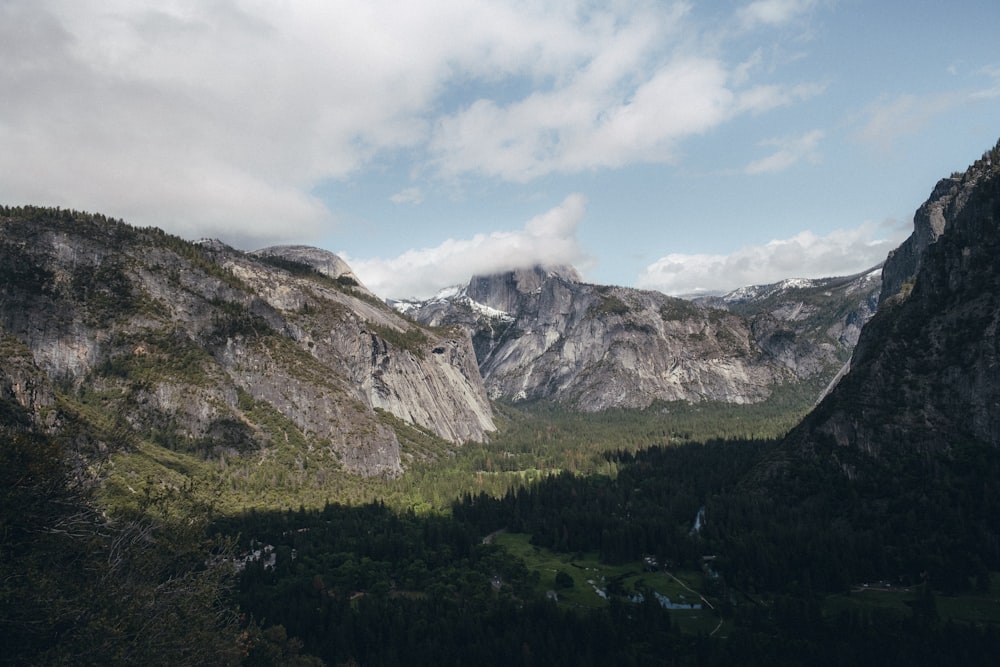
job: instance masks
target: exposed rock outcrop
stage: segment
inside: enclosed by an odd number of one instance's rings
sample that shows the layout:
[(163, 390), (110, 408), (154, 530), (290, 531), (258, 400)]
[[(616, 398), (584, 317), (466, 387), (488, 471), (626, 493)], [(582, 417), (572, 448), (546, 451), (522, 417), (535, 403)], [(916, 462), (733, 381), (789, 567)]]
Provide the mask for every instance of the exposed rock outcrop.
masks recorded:
[[(723, 401), (741, 405), (766, 400), (776, 386), (796, 383), (825, 384), (844, 363), (878, 292), (877, 274), (777, 287), (761, 294), (746, 293), (705, 305), (650, 291), (582, 283), (574, 269), (535, 267), (496, 275), (474, 277), (466, 287), (449, 290), (426, 302), (397, 302), (395, 306), (428, 325), (461, 325), (471, 332), (482, 376), (491, 397), (510, 401), (554, 400), (587, 412), (616, 408), (645, 408), (658, 401)], [(814, 388), (806, 403), (816, 397)]]
[(55, 421), (55, 397), (47, 377), (41, 369), (36, 365), (29, 349), (11, 336), (0, 334), (0, 407), (4, 417), (0, 420), (0, 429), (11, 426), (18, 426), (40, 430), (44, 430), (53, 426)]
[(927, 201), (916, 210), (913, 222), (914, 229), (910, 236), (897, 248), (890, 253), (885, 263), (883, 271), (883, 288), (880, 301), (886, 300), (900, 293), (904, 286), (912, 282), (918, 271), (925, 251), (942, 234), (948, 223), (964, 205), (968, 190), (961, 187), (961, 178), (951, 177), (938, 181)]
[[(877, 457), (885, 447), (940, 451), (964, 444), (1000, 445), (1000, 203), (1000, 144), (959, 177), (941, 181), (916, 215), (914, 236), (904, 244), (905, 252), (893, 254), (903, 258), (886, 265), (892, 285), (907, 283), (910, 287), (894, 292), (888, 286), (877, 313), (864, 330), (853, 355), (850, 373), (789, 438), (792, 447), (811, 447), (813, 443), (825, 442)], [(915, 273), (900, 283), (906, 265), (916, 265)], [(921, 254), (914, 263), (908, 254), (923, 246)], [(937, 240), (928, 242), (934, 232)]]
[(307, 249), (275, 249), (256, 258), (216, 242), (194, 244), (153, 229), (139, 229), (98, 216), (46, 209), (3, 209), (0, 248), (0, 328), (30, 350), (35, 364), (67, 390), (95, 399), (140, 437), (168, 437), (238, 452), (268, 447), (273, 434), (247, 414), (273, 414), (317, 450), (336, 456), (347, 470), (357, 473), (395, 475), (401, 471), (400, 442), (391, 422), (379, 416), (381, 411), (454, 443), (485, 439), (494, 428), (491, 408), (478, 373), (472, 344), (463, 332), (430, 330), (408, 321), (369, 294), (335, 256)]
[(328, 251), (310, 246), (298, 245), (285, 245), (281, 246), (272, 246), (257, 250), (250, 254), (258, 257), (283, 259), (293, 263), (303, 264), (336, 281), (344, 286), (351, 287), (358, 291), (371, 295), (370, 291), (361, 282), (347, 263), (337, 255)]

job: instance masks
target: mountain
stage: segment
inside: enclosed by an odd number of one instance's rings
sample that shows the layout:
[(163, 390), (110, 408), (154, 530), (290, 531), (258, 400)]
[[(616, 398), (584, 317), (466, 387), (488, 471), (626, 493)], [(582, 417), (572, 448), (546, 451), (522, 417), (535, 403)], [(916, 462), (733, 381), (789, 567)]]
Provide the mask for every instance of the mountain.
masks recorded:
[[(171, 450), (211, 457), (256, 457), (262, 462), (284, 457), (301, 472), (330, 466), (363, 475), (396, 475), (402, 471), (401, 440), (430, 434), (454, 444), (483, 440), (495, 429), (492, 411), (476, 367), (472, 345), (461, 331), (425, 328), (406, 319), (373, 297), (337, 257), (314, 249), (272, 248), (255, 255), (239, 252), (215, 240), (192, 243), (151, 228), (141, 229), (97, 215), (32, 207), (0, 208), (0, 332), (11, 346), (17, 344), (64, 399), (60, 406), (83, 420), (100, 425), (107, 437), (100, 447), (135, 447), (138, 441), (154, 442)], [(5, 391), (26, 406), (31, 391), (22, 353), (18, 367), (4, 354)]]
[(552, 400), (589, 413), (614, 408), (646, 408), (658, 401), (719, 401), (744, 405), (766, 400), (778, 386), (797, 386), (809, 394), (807, 406), (845, 363), (865, 321), (874, 310), (880, 283), (875, 270), (856, 276), (746, 288), (726, 296), (692, 302), (651, 291), (583, 283), (572, 267), (536, 267), (472, 278), (467, 286), (448, 289), (426, 302), (398, 301), (392, 305), (420, 322), (433, 326), (464, 326), (473, 339), (479, 367), (491, 398), (509, 401)]
[(716, 551), (725, 554), (727, 575), (770, 588), (846, 590), (863, 582), (882, 582), (879, 587), (921, 586), (927, 598), (931, 590), (954, 593), (992, 590), (990, 573), (1000, 569), (1000, 492), (1000, 335), (1000, 143), (963, 173), (940, 181), (915, 216), (913, 236), (888, 258), (883, 269), (883, 290), (877, 312), (863, 328), (846, 373), (812, 411), (780, 441), (768, 446), (727, 498), (706, 502), (705, 521), (722, 540)]
[(878, 265), (864, 272), (850, 276), (815, 279), (787, 279), (777, 283), (742, 287), (721, 297), (700, 297), (693, 300), (704, 305), (722, 308), (751, 319), (767, 315), (795, 329), (797, 335), (833, 341), (850, 350), (856, 344), (863, 326), (875, 312), (882, 287), (882, 266)]
[(267, 262), (280, 265), (283, 260), (288, 263), (287, 267), (293, 271), (303, 264), (311, 267), (321, 274), (337, 282), (342, 286), (353, 288), (354, 292), (359, 292), (370, 297), (375, 297), (361, 282), (347, 263), (334, 253), (314, 247), (301, 245), (270, 246), (253, 252), (253, 256), (261, 257)]
[(850, 373), (790, 437), (794, 447), (826, 443), (842, 453), (859, 452), (877, 459), (886, 449), (944, 452), (966, 445), (1000, 446), (1000, 187), (1000, 143), (962, 174), (941, 180), (916, 214), (914, 234), (887, 260), (884, 271), (884, 290), (878, 312), (864, 329), (853, 354)]

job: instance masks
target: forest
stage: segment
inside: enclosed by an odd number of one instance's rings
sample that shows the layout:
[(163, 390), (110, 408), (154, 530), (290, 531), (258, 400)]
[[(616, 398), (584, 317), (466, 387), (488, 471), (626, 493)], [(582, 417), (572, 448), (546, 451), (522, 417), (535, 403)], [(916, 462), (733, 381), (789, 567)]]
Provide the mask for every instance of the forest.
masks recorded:
[[(449, 507), (407, 501), (398, 481), (383, 481), (382, 500), (275, 511), (220, 512), (204, 489), (189, 487), (162, 494), (147, 486), (142, 498), (105, 515), (74, 477), (60, 450), (67, 443), (29, 432), (28, 419), (12, 401), (4, 401), (2, 558), (5, 652), (7, 664), (205, 664), (540, 664), (869, 664), (940, 664), (960, 656), (971, 665), (1000, 647), (995, 573), (1000, 570), (998, 529), (1000, 457), (993, 448), (968, 447), (947, 459), (904, 458), (880, 463), (854, 482), (820, 467), (790, 478), (768, 472), (780, 451), (777, 440), (726, 438), (688, 441), (697, 421), (670, 421), (650, 414), (574, 418), (545, 408), (527, 414), (489, 449), (466, 452), (466, 474), (447, 476), (436, 497), (452, 496)], [(653, 594), (654, 569), (687, 578), (710, 605), (715, 634), (690, 627), (683, 611), (667, 610)], [(645, 575), (602, 582), (603, 597), (581, 603), (580, 563), (636, 569)], [(566, 562), (562, 578), (533, 566), (530, 554), (545, 551)], [(511, 471), (506, 488), (476, 489), (483, 473), (505, 466)], [(512, 475), (526, 461), (548, 461), (551, 470), (532, 481)], [(528, 558), (490, 538), (499, 531), (524, 536)], [(585, 431), (602, 446), (567, 447)], [(868, 602), (866, 584), (894, 590)], [(621, 433), (619, 449), (608, 431)]]
[[(877, 489), (846, 490), (828, 478), (782, 484), (774, 496), (746, 486), (746, 476), (773, 456), (774, 441), (725, 440), (610, 455), (618, 464), (617, 476), (558, 474), (498, 497), (466, 494), (454, 503), (450, 516), (397, 513), (379, 504), (233, 516), (218, 525), (224, 534), (241, 534), (240, 550), (267, 543), (274, 548), (274, 564), (261, 559), (250, 562), (239, 577), (240, 608), (301, 642), (300, 649), (331, 664), (671, 664), (958, 664), (984, 664), (1000, 645), (1000, 623), (995, 595), (997, 497), (986, 494), (1000, 461), (994, 450), (965, 452), (947, 471), (933, 471), (943, 482), (910, 486), (909, 475), (932, 479), (917, 463), (903, 473), (897, 486), (872, 476)], [(559, 586), (581, 586), (570, 577), (549, 576), (486, 537), (499, 529), (529, 536), (531, 550), (563, 553), (569, 568), (594, 561), (631, 567), (642, 575), (605, 581), (603, 604), (563, 603)], [(662, 568), (701, 582), (700, 592), (721, 632), (689, 632), (681, 618), (689, 612), (665, 609), (647, 587)]]
[[(129, 494), (95, 496), (68, 461), (67, 450), (88, 437), (83, 425), (54, 437), (33, 431), (30, 418), (14, 401), (3, 399), (0, 526), (3, 664), (461, 665), (520, 664), (726, 665), (731, 664), (984, 664), (1000, 647), (1000, 491), (1000, 452), (987, 446), (956, 447), (944, 458), (893, 449), (877, 460), (857, 459), (851, 479), (815, 459), (790, 465), (778, 435), (788, 426), (765, 410), (752, 420), (709, 406), (685, 414), (675, 405), (650, 411), (579, 415), (544, 406), (504, 407), (504, 432), (492, 442), (451, 452), (429, 438), (417, 443), (427, 458), (399, 479), (368, 480), (353, 487), (354, 500), (334, 498), (285, 510), (234, 506), (225, 486), (197, 474), (180, 486), (142, 485)], [(750, 439), (728, 435), (741, 427), (768, 435)]]

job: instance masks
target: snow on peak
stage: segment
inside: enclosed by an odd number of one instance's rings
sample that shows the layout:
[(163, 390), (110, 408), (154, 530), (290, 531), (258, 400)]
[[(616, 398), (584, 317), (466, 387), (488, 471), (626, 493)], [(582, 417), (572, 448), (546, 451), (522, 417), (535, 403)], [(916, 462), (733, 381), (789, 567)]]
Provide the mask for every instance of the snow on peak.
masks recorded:
[(460, 295), (464, 288), (460, 285), (455, 285), (453, 286), (445, 287), (435, 294), (429, 301), (433, 302), (438, 301), (445, 301), (450, 300)]
[(483, 316), (490, 318), (512, 320), (513, 316), (506, 312), (475, 301), (468, 297), (465, 297), (465, 300), (474, 311)]

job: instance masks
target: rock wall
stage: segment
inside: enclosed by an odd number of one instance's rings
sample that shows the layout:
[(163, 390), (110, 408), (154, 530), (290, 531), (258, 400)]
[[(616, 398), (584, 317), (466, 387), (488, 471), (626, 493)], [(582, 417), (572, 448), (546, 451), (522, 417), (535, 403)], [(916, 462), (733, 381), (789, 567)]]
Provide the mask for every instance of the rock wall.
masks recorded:
[[(926, 235), (929, 221), (941, 229), (935, 241), (922, 249), (915, 274), (905, 282), (911, 286), (883, 299), (878, 312), (862, 332), (846, 377), (789, 438), (792, 443), (806, 448), (819, 440), (858, 450), (877, 458), (885, 447), (942, 450), (965, 444), (1000, 445), (1000, 202), (1000, 144), (959, 177), (940, 182), (917, 214), (915, 236)], [(907, 253), (920, 244), (908, 240)], [(890, 274), (903, 265), (901, 260), (889, 270)]]
[(776, 386), (813, 380), (818, 375), (828, 381), (844, 363), (869, 305), (878, 289), (877, 277), (861, 276), (824, 282), (806, 296), (787, 290), (772, 291), (770, 300), (742, 304), (743, 312), (727, 312), (725, 300), (719, 300), (720, 307), (704, 306), (651, 291), (583, 284), (574, 270), (537, 268), (473, 278), (467, 287), (426, 302), (405, 304), (410, 315), (427, 324), (461, 325), (471, 332), (483, 380), (491, 397), (506, 400), (555, 400), (586, 412), (617, 408), (645, 408), (658, 401), (720, 401), (743, 404), (766, 400)]
[(889, 254), (883, 269), (883, 290), (879, 301), (884, 301), (898, 294), (906, 284), (911, 283), (918, 271), (925, 251), (942, 234), (948, 223), (964, 205), (968, 190), (962, 187), (961, 179), (952, 177), (938, 181), (927, 201), (918, 208), (913, 219), (914, 229), (910, 236), (896, 249)]
[[(216, 242), (193, 244), (152, 229), (141, 230), (99, 216), (30, 208), (6, 210), (0, 218), (0, 329), (31, 350), (34, 363), (55, 381), (77, 393), (96, 392), (142, 437), (169, 431), (175, 437), (213, 440), (238, 451), (267, 446), (266, 436), (246, 418), (247, 400), (268, 405), (314, 445), (334, 452), (348, 470), (362, 474), (397, 474), (401, 471), (400, 444), (394, 428), (378, 416), (380, 410), (454, 443), (486, 439), (495, 428), (490, 405), (476, 367), (471, 342), (462, 332), (431, 331), (404, 319), (351, 280), (337, 280), (351, 274), (325, 257), (300, 252), (280, 261), (244, 254)], [(325, 261), (337, 277), (312, 269), (294, 257)]]

